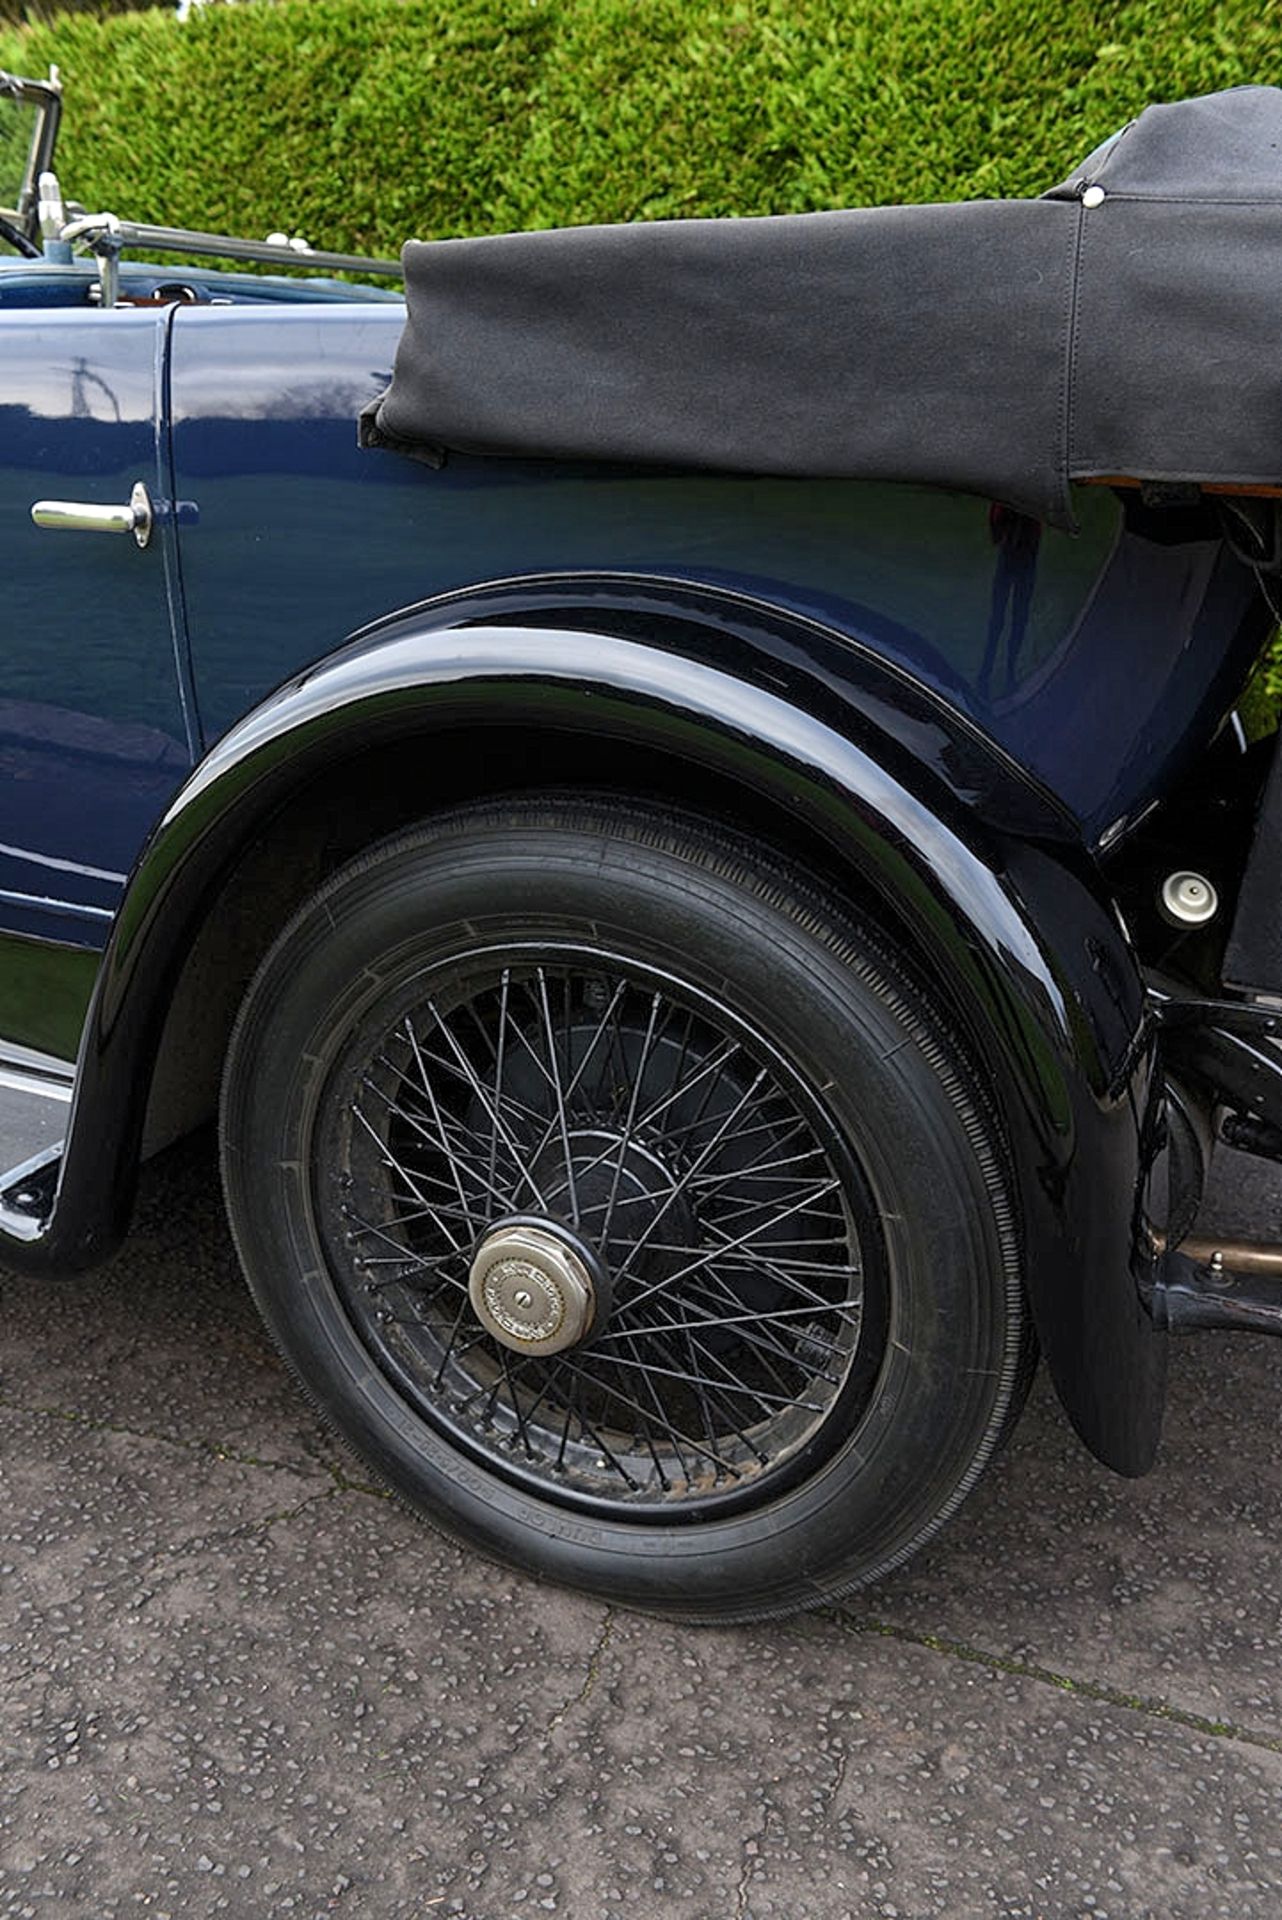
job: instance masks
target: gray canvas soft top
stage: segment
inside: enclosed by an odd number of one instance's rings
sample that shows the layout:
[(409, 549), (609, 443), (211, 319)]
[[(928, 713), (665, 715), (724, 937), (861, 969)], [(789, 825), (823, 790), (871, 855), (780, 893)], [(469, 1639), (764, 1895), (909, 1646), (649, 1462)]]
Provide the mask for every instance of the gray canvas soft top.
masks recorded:
[(406, 245), (407, 320), (390, 389), (362, 417), (362, 441), (438, 461), (446, 451), (628, 462), (780, 475), (849, 477), (933, 483), (991, 496), (1058, 525), (1071, 526), (1070, 480), (1109, 476), (1263, 486), (1282, 478), (1282, 90), (1248, 87), (1147, 110), (1044, 198), (569, 229)]

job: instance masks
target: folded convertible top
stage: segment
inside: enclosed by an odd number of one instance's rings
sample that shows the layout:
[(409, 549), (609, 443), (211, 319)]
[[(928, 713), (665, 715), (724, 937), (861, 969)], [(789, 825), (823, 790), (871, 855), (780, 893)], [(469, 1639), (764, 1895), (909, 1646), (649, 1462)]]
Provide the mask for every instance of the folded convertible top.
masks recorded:
[(1071, 525), (1069, 481), (1107, 476), (1259, 486), (1282, 480), (1282, 91), (1249, 87), (1147, 110), (1042, 200), (895, 207), (764, 218), (663, 222), (409, 244), (404, 253), (409, 311), (390, 389), (362, 418), (362, 441), (438, 460), (447, 451), (624, 462), (779, 475), (869, 478), (932, 483), (985, 494), (1059, 525)]

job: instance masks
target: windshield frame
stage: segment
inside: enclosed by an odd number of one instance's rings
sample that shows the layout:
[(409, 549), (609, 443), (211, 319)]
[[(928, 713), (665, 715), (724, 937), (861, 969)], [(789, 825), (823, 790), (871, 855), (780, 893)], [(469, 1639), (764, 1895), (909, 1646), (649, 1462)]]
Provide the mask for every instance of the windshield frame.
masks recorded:
[(37, 108), (37, 116), (17, 206), (1, 209), (12, 218), (33, 244), (39, 244), (38, 181), (41, 173), (52, 169), (62, 106), (61, 87), (54, 69), (46, 81), (34, 81), (0, 71), (0, 111), (6, 98)]

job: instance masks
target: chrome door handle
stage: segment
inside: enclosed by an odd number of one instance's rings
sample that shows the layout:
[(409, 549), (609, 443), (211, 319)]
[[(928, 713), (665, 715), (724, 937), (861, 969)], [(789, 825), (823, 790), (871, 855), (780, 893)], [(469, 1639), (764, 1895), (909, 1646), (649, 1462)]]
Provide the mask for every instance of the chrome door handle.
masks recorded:
[(125, 505), (111, 505), (53, 500), (39, 500), (31, 506), (31, 517), (36, 526), (47, 529), (126, 534), (132, 533), (140, 549), (147, 547), (154, 525), (154, 514), (151, 499), (144, 484), (139, 482), (134, 485), (129, 503)]

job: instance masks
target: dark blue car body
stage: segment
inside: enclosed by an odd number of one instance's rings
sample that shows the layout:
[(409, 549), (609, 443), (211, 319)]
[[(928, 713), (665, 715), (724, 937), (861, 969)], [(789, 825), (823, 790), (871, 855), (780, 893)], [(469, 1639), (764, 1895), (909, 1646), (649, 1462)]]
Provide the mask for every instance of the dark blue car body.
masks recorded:
[[(1080, 490), (1080, 535), (1044, 534), (1029, 561), (1032, 606), (1018, 652), (987, 689), (979, 678), (1003, 563), (987, 502), (915, 488), (630, 471), (456, 456), (439, 472), (356, 446), (354, 416), (387, 382), (401, 323), (399, 306), (287, 283), (275, 304), (259, 284), (185, 273), (208, 293), (200, 304), (99, 314), (85, 308), (89, 274), (5, 262), (0, 278), (2, 493), (10, 635), (0, 667), (9, 779), (1, 797), (3, 931), (101, 950), (133, 864), (170, 798), (213, 745), (283, 681), (388, 615), (478, 585), (550, 577), (674, 583), (747, 599), (827, 628), (836, 645), (889, 662), (964, 716), (1062, 807), (1091, 852), (1110, 848), (1177, 787), (1230, 712), (1270, 624), (1253, 577), (1203, 525), (1174, 540), (1158, 518), (1105, 492)], [(31, 524), (29, 507), (42, 493), (123, 500), (139, 478), (169, 509), (155, 546), (52, 536)]]
[[(866, 890), (943, 987), (957, 1025), (986, 1064), (1017, 1191), (1027, 1284), (1042, 1347), (1075, 1425), (1098, 1454), (1128, 1473), (1150, 1464), (1161, 1412), (1164, 1254), (1188, 1225), (1189, 1147), (1169, 1111), (1162, 1029), (1169, 994), (1223, 1003), (1222, 950), (1158, 922), (1151, 896), (1165, 864), (1215, 869), (1228, 901), (1243, 874), (1262, 771), (1233, 724), (1234, 708), (1274, 623), (1265, 592), (1209, 502), (1104, 486), (1076, 490), (1077, 533), (1044, 529), (984, 499), (922, 488), (452, 455), (439, 469), (357, 443), (356, 416), (389, 382), (404, 311), (379, 288), (125, 262), (119, 306), (96, 310), (96, 263), (0, 259), (0, 547), (7, 610), (0, 674), (0, 1071), (8, 1085), (61, 1097), (67, 1137), (0, 1180), (4, 1260), (53, 1273), (103, 1258), (126, 1230), (139, 1159), (211, 1113), (228, 1034), (249, 974), (310, 888), (351, 854), (443, 805), (530, 790), (632, 795), (725, 818), (851, 897)], [(37, 500), (120, 505), (141, 482), (155, 512), (149, 544), (34, 524)]]

